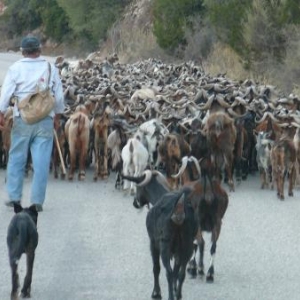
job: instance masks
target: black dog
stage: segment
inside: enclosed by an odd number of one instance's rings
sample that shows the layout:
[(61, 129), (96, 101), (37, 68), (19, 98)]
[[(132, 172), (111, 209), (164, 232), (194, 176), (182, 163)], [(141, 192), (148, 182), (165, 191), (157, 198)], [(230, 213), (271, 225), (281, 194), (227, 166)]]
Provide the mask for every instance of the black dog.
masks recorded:
[(17, 300), (18, 298), (19, 279), (18, 270), (18, 263), (23, 253), (26, 253), (27, 265), (27, 272), (24, 280), (24, 284), (20, 295), (25, 298), (29, 298), (30, 294), (32, 278), (33, 267), (35, 254), (35, 250), (38, 244), (38, 238), (37, 225), (38, 213), (35, 205), (32, 205), (28, 208), (24, 208), (19, 204), (14, 204), (14, 208), (15, 214), (9, 225), (7, 235), (7, 243), (9, 255), (9, 260), (12, 273), (12, 283), (11, 300)]

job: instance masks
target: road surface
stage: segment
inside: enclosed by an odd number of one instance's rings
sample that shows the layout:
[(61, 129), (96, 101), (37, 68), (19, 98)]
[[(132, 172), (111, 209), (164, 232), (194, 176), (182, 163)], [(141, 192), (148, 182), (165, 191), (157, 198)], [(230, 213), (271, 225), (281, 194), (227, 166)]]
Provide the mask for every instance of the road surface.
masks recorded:
[[(91, 167), (84, 182), (55, 180), (50, 173), (44, 211), (39, 214), (38, 229), (40, 238), (33, 273), (32, 300), (150, 300), (153, 284), (152, 265), (145, 223), (147, 209), (137, 210), (132, 206), (132, 197), (114, 189), (114, 173), (105, 181), (93, 182), (93, 167)], [(200, 278), (192, 279), (187, 275), (183, 288), (183, 300), (300, 300), (299, 276), (300, 272), (300, 217), (300, 191), (296, 189), (294, 197), (287, 197), (285, 201), (278, 200), (275, 191), (261, 190), (258, 175), (250, 177), (229, 194), (229, 206), (223, 221), (223, 226), (217, 246), (215, 265), (215, 283), (209, 284)], [(11, 284), (6, 241), (7, 226), (13, 215), (12, 209), (4, 205), (7, 195), (5, 189), (5, 170), (0, 170), (0, 233), (0, 300), (9, 299)], [(23, 206), (29, 205), (31, 173), (24, 183)], [(160, 278), (161, 282), (163, 299), (167, 299), (167, 286), (165, 272), (162, 266)], [(206, 234), (205, 266), (209, 264), (210, 235)], [(19, 265), (21, 283), (25, 273), (25, 257), (23, 256)], [(5, 55), (0, 55), (2, 73), (8, 61)]]

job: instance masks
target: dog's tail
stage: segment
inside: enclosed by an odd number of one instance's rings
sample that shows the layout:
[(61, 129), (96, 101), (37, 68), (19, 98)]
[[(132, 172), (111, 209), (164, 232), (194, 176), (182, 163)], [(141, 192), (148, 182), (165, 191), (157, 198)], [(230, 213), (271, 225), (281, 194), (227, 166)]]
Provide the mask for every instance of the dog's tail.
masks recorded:
[(26, 226), (10, 226), (8, 230), (7, 241), (7, 242), (9, 253), (10, 264), (18, 263), (22, 254), (25, 252), (25, 247), (27, 240), (27, 230)]

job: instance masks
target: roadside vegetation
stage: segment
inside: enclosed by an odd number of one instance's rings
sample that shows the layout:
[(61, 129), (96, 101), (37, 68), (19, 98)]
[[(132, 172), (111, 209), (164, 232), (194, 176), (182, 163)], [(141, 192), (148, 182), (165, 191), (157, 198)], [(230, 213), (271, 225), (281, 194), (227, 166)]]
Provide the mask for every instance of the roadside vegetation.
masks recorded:
[(268, 82), (276, 85), (285, 92), (300, 93), (300, 0), (155, 0), (44, 0), (4, 0), (6, 8), (0, 18), (0, 32), (3, 38), (2, 48), (17, 49), (21, 37), (30, 33), (38, 34), (41, 39), (52, 51), (69, 56), (84, 56), (93, 51), (99, 51), (105, 55), (116, 52), (123, 62), (130, 62), (150, 57), (155, 57), (170, 61), (192, 60), (202, 65), (205, 71), (212, 74), (225, 73), (233, 79), (251, 78), (263, 83)]

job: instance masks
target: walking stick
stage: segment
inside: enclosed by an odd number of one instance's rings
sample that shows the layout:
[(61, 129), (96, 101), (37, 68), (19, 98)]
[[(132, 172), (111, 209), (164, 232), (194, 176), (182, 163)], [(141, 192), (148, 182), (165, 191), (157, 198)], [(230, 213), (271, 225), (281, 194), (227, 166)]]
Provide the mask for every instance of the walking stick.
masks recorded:
[(62, 168), (63, 175), (66, 175), (66, 168), (64, 162), (64, 161), (61, 150), (58, 139), (57, 134), (55, 128), (54, 131), (54, 137), (55, 141), (58, 151), (59, 155)]

